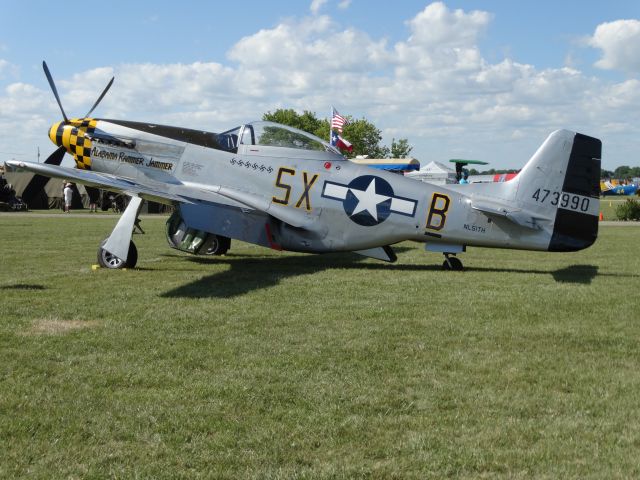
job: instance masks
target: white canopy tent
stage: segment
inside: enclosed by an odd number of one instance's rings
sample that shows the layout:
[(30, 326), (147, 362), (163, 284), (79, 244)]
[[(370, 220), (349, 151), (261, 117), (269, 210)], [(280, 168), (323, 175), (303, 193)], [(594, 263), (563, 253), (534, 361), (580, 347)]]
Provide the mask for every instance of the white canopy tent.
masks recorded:
[(418, 171), (404, 173), (406, 177), (411, 178), (425, 182), (430, 183), (443, 185), (444, 184), (453, 184), (457, 183), (455, 169), (451, 169), (440, 162), (432, 161), (430, 163), (424, 166)]

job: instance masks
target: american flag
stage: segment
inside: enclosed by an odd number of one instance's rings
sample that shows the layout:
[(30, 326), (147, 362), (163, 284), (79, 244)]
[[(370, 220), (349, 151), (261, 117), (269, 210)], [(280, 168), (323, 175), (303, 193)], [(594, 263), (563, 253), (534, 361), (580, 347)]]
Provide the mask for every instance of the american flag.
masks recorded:
[(343, 132), (343, 126), (348, 123), (347, 119), (339, 114), (339, 113), (333, 106), (332, 108), (332, 113), (331, 128), (336, 130), (341, 133)]

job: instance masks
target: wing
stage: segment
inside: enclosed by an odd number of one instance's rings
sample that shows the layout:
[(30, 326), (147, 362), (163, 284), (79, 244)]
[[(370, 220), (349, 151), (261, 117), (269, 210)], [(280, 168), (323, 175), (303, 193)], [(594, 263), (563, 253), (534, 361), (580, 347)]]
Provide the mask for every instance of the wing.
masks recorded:
[(146, 199), (163, 203), (181, 202), (192, 203), (189, 199), (154, 186), (147, 185), (124, 178), (109, 174), (52, 165), (31, 162), (11, 161), (7, 161), (4, 166), (9, 171), (28, 171), (48, 177), (68, 179), (77, 183), (109, 190), (122, 192), (126, 194), (139, 196)]
[(240, 190), (225, 186), (213, 185), (193, 185), (181, 183), (151, 182), (147, 183), (109, 174), (39, 163), (16, 161), (7, 161), (4, 166), (10, 171), (30, 171), (44, 176), (72, 180), (77, 183), (109, 190), (122, 192), (131, 196), (138, 196), (147, 200), (168, 204), (179, 203), (187, 203), (191, 204), (202, 202), (220, 203), (238, 207), (244, 209), (257, 210), (262, 212), (292, 226), (312, 230), (316, 224), (316, 216), (275, 204), (270, 199), (254, 193)]

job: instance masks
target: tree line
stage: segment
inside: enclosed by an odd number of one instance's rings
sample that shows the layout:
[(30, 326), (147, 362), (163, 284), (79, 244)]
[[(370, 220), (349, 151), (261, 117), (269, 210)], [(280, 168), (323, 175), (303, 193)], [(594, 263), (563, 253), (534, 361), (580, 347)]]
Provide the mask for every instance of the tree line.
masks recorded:
[[(344, 127), (341, 136), (352, 144), (353, 150), (345, 155), (349, 158), (354, 158), (358, 155), (367, 155), (371, 158), (404, 158), (408, 157), (413, 148), (406, 138), (392, 139), (391, 146), (383, 145), (381, 131), (371, 122), (363, 118), (357, 119), (348, 116), (348, 122)], [(275, 122), (303, 130), (329, 142), (330, 138), (330, 118), (319, 119), (315, 113), (306, 110), (301, 114), (292, 109), (279, 109), (273, 112), (268, 112), (263, 115), (263, 120)]]
[[(382, 138), (381, 131), (371, 122), (364, 118), (358, 119), (347, 117), (349, 122), (343, 128), (342, 137), (348, 140), (353, 146), (353, 151), (345, 154), (349, 158), (354, 158), (358, 155), (367, 155), (371, 158), (407, 158), (413, 149), (406, 138), (393, 139), (390, 146), (381, 144)], [(293, 127), (315, 135), (329, 142), (330, 118), (319, 119), (315, 113), (306, 110), (301, 114), (292, 109), (278, 109), (273, 112), (268, 112), (263, 115), (263, 120), (275, 122)], [(607, 178), (624, 179), (640, 177), (640, 167), (632, 167), (624, 165), (618, 167), (613, 171), (601, 169), (601, 178)], [(481, 171), (472, 168), (468, 170), (471, 175), (490, 175), (510, 173), (517, 173), (519, 170), (509, 169), (492, 169)]]
[(625, 166), (618, 166), (615, 170), (611, 171), (603, 169), (601, 171), (601, 178), (606, 178), (625, 179), (636, 178), (640, 177), (640, 167), (632, 167), (624, 165)]

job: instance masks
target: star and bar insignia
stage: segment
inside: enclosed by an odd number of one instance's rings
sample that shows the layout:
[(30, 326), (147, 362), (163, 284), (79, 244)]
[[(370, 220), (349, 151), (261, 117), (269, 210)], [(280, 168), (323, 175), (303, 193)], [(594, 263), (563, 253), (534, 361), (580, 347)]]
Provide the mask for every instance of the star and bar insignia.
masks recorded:
[(342, 201), (345, 212), (352, 221), (363, 226), (374, 226), (383, 222), (393, 213), (413, 217), (417, 206), (417, 200), (396, 196), (391, 185), (383, 178), (371, 175), (365, 175), (355, 178), (347, 185), (329, 181), (325, 181), (322, 193), (322, 197)]

